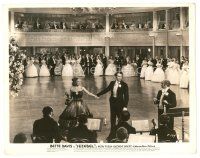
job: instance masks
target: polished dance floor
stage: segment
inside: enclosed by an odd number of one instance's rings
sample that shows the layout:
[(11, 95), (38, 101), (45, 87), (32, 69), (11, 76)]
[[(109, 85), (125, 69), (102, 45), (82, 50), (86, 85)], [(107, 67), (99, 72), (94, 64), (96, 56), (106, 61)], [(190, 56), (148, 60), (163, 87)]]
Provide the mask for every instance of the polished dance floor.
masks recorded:
[[(65, 107), (65, 100), (64, 93), (67, 89), (68, 92), (71, 85), (71, 77), (64, 77), (58, 76), (53, 78), (48, 77), (32, 78), (25, 78), (23, 86), (18, 97), (14, 98), (10, 97), (10, 142), (12, 142), (15, 135), (20, 132), (27, 134), (28, 138), (28, 142), (32, 142), (30, 136), (32, 132), (32, 126), (34, 121), (42, 117), (42, 111), (43, 107), (49, 105), (53, 107), (54, 111), (54, 119), (57, 120), (59, 116)], [(160, 87), (160, 83), (153, 83), (150, 81), (146, 81), (137, 77), (130, 77), (128, 78), (124, 78), (124, 81), (128, 84), (129, 88), (129, 95), (130, 99), (129, 102), (128, 109), (131, 114), (131, 120), (150, 120), (150, 122), (152, 118), (157, 118), (157, 111), (156, 107), (153, 103), (153, 99), (156, 95)], [(103, 140), (105, 143), (105, 140), (108, 135), (110, 127), (110, 118), (109, 99), (110, 93), (107, 93), (98, 99), (84, 94), (83, 98), (85, 102), (88, 106), (94, 117), (106, 118), (107, 122), (107, 125), (103, 125), (102, 131), (98, 133), (98, 141)], [(83, 86), (91, 92), (95, 94), (107, 86), (114, 77), (100, 77), (82, 78), (82, 82)], [(181, 89), (177, 86), (172, 85), (171, 88), (176, 94), (178, 107), (189, 107), (189, 93), (187, 89)], [(175, 129), (181, 138), (181, 118), (175, 118)], [(189, 128), (189, 117), (186, 117), (185, 124), (185, 130), (188, 136)]]

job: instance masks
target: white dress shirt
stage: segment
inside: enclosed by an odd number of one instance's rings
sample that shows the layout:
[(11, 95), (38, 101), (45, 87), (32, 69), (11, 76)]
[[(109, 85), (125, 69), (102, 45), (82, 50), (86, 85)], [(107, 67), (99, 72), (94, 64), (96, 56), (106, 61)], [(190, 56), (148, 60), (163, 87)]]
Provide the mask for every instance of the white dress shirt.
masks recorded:
[(115, 81), (115, 84), (113, 90), (113, 97), (117, 97), (117, 90), (120, 84), (120, 82), (119, 81)]
[(159, 107), (159, 109), (163, 109), (164, 108), (163, 103), (163, 99), (169, 88), (170, 87), (166, 87), (168, 88), (162, 89), (162, 94), (160, 98)]

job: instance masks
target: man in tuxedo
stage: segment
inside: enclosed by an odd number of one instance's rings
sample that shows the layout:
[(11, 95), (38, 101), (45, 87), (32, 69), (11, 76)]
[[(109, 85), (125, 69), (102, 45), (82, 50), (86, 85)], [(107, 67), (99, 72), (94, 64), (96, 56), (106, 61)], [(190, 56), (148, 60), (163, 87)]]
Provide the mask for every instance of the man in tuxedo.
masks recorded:
[(136, 55), (136, 59), (137, 67), (137, 74), (140, 75), (141, 70), (141, 66), (143, 59), (138, 55)]
[(65, 54), (67, 53), (63, 53), (62, 57), (61, 55), (62, 65), (65, 65), (67, 55)]
[(165, 70), (167, 66), (167, 59), (164, 59), (162, 55), (161, 54), (160, 61), (163, 66), (164, 71)]
[(56, 121), (52, 118), (53, 114), (53, 109), (49, 106), (47, 106), (42, 109), (43, 114), (43, 118), (40, 119), (35, 121), (33, 125), (33, 134), (34, 142), (37, 143), (53, 143), (54, 138), (56, 143), (61, 141), (61, 136), (59, 131), (59, 127)]
[[(176, 99), (176, 95), (171, 89), (170, 91), (170, 86), (171, 84), (169, 80), (163, 80), (161, 83), (161, 87), (162, 89), (158, 91), (157, 97), (155, 98), (154, 99), (154, 104), (157, 104), (158, 106), (158, 122), (160, 122), (160, 116), (165, 113), (168, 112), (169, 109), (172, 108), (176, 107), (177, 104)], [(168, 124), (168, 127), (171, 129), (173, 129), (174, 125), (174, 118), (172, 117), (171, 116)], [(166, 112), (165, 110), (166, 108)]]
[(158, 60), (158, 56), (155, 57), (155, 58), (150, 61), (153, 63), (153, 68), (155, 72), (156, 69), (156, 65)]
[(103, 69), (103, 73), (105, 76), (105, 70), (107, 66), (107, 58), (104, 53), (102, 56)]
[(118, 52), (115, 58), (115, 62), (114, 62), (117, 67), (117, 71), (121, 71), (121, 68), (123, 64), (123, 57), (119, 55), (119, 54)]
[(128, 86), (123, 80), (122, 82), (123, 74), (122, 72), (118, 72), (115, 74), (116, 80), (110, 82), (109, 86), (103, 90), (99, 93), (97, 95), (98, 97), (110, 91), (111, 93), (110, 100), (109, 98), (110, 104), (110, 111), (111, 129), (110, 134), (107, 139), (108, 141), (110, 137), (110, 136), (116, 125), (116, 119), (120, 120), (120, 118), (122, 111), (126, 111), (129, 99)]
[(50, 71), (50, 75), (53, 76), (54, 76), (54, 70), (56, 65), (55, 56), (53, 54), (52, 56), (49, 60)]
[(91, 59), (89, 55), (90, 54), (86, 54), (85, 62), (84, 66), (85, 64), (85, 75), (87, 76), (91, 75), (91, 62), (92, 64)]

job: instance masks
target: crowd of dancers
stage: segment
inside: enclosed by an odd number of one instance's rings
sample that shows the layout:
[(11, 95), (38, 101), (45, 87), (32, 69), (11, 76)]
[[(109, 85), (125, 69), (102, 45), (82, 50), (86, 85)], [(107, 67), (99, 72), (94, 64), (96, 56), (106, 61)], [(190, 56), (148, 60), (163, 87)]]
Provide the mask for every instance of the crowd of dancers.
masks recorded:
[(138, 56), (133, 60), (128, 56), (124, 57), (117, 53), (115, 57), (111, 56), (107, 59), (106, 54), (97, 54), (91, 55), (87, 54), (83, 55), (69, 55), (65, 54), (61, 55), (43, 55), (32, 57), (26, 57), (24, 61), (25, 72), (24, 76), (28, 77), (57, 76), (55, 75), (79, 77), (84, 76), (100, 76), (104, 75), (108, 76), (112, 76), (119, 71), (123, 72), (124, 77), (128, 77), (137, 76), (148, 81), (157, 82), (161, 82), (165, 79), (170, 80), (171, 84), (178, 85), (182, 88), (188, 88), (189, 84), (189, 62), (187, 58), (183, 57), (182, 56), (180, 64), (175, 58), (171, 58), (165, 59), (161, 57), (160, 58), (156, 57), (154, 59), (150, 58), (145, 58), (143, 59)]
[(189, 62), (187, 58), (183, 57), (182, 57), (180, 65), (179, 63), (175, 58), (169, 59), (158, 59), (157, 57), (154, 59), (148, 59), (150, 60), (144, 59), (142, 62), (141, 67), (140, 78), (143, 78), (148, 81), (157, 82), (161, 82), (166, 79), (170, 81), (171, 84), (180, 86), (180, 88), (188, 88), (189, 84)]

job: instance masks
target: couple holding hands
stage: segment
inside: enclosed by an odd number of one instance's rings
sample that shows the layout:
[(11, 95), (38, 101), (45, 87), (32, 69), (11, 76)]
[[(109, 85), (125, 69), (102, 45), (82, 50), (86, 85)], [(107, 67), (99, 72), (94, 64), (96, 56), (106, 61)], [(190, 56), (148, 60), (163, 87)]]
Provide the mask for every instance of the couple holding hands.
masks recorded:
[(82, 98), (83, 96), (83, 92), (85, 92), (89, 95), (94, 97), (98, 99), (100, 96), (108, 92), (112, 92), (109, 100), (110, 102), (110, 110), (111, 132), (114, 128), (116, 126), (116, 122), (117, 118), (120, 119), (120, 114), (121, 116), (122, 111), (127, 111), (127, 107), (129, 99), (128, 85), (122, 80), (123, 78), (123, 73), (118, 71), (115, 75), (115, 80), (110, 82), (110, 83), (107, 88), (96, 94), (96, 95), (88, 91), (85, 87), (81, 86), (81, 80), (78, 78), (73, 78), (72, 81), (72, 86), (70, 90), (70, 95), (66, 94), (68, 99), (69, 99), (69, 95), (71, 99), (67, 102), (67, 106), (63, 112), (60, 116), (60, 120), (64, 120), (68, 128), (75, 125), (77, 117), (81, 114), (84, 114), (89, 117), (93, 117), (89, 109), (85, 103), (84, 103)]

